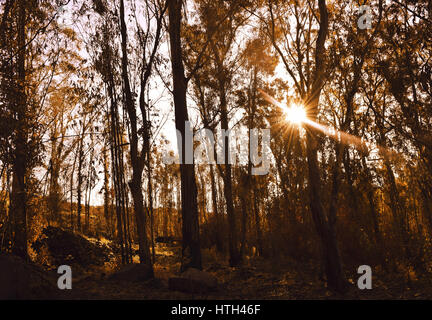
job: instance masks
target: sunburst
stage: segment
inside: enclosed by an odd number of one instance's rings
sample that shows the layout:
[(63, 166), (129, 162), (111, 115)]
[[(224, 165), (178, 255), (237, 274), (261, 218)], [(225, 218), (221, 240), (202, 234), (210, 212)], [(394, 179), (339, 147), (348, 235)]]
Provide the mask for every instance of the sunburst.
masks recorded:
[(288, 121), (293, 124), (297, 125), (301, 125), (303, 123), (307, 120), (307, 114), (304, 106), (300, 104), (293, 104), (283, 109), (287, 121)]

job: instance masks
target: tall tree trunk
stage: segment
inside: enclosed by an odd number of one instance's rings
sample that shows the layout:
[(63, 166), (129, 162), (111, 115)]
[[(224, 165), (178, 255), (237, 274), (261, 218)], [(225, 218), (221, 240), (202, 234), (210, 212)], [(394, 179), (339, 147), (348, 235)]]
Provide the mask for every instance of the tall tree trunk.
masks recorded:
[(109, 175), (109, 163), (108, 159), (107, 148), (103, 148), (103, 157), (104, 179), (104, 215), (105, 221), (107, 225), (108, 234), (111, 235), (112, 226), (111, 207), (110, 202), (111, 204), (110, 196)]
[(151, 160), (150, 152), (149, 151), (147, 158), (148, 183), (148, 198), (149, 206), (150, 220), (151, 242), (152, 250), (152, 254), (153, 264), (155, 261), (155, 253), (154, 232), (154, 219), (153, 198), (153, 192)]
[(61, 200), (59, 180), (60, 174), (60, 166), (61, 146), (62, 142), (58, 145), (56, 141), (58, 137), (58, 132), (55, 128), (51, 134), (52, 139), (51, 148), (51, 154), (50, 165), (48, 170), (50, 175), (49, 189), (48, 200), (48, 224), (54, 221), (59, 221), (60, 200)]
[[(309, 177), (309, 188), (310, 206), (314, 223), (321, 240), (323, 252), (324, 268), (326, 273), (328, 287), (339, 292), (345, 292), (347, 287), (347, 283), (342, 270), (342, 266), (335, 233), (335, 225), (336, 217), (333, 209), (327, 218), (322, 204), (321, 193), (321, 179), (317, 156), (318, 148), (317, 134), (313, 131), (308, 129), (307, 136), (307, 154)], [(316, 46), (315, 58), (316, 62), (314, 77), (314, 82), (308, 96), (309, 116), (312, 121), (316, 121), (318, 112), (319, 99), (323, 83), (323, 72), (325, 67), (324, 60), (325, 41), (328, 33), (328, 14), (325, 0), (319, 0), (320, 24)]]
[(148, 265), (152, 267), (152, 262), (150, 253), (146, 227), (147, 224), (144, 210), (142, 188), (142, 177), (144, 166), (144, 152), (138, 152), (138, 139), (137, 120), (136, 109), (129, 80), (128, 69), (127, 35), (127, 29), (125, 19), (125, 12), (124, 1), (120, 0), (120, 16), (122, 60), (122, 77), (125, 95), (125, 104), (130, 122), (130, 152), (132, 168), (132, 178), (129, 184), (134, 205), (134, 209), (137, 226), (139, 247), (140, 262)]
[(392, 213), (396, 232), (400, 238), (402, 244), (404, 249), (405, 257), (409, 260), (410, 254), (408, 243), (409, 241), (409, 233), (408, 226), (405, 215), (405, 211), (401, 203), (400, 195), (396, 183), (396, 179), (392, 170), (391, 165), (388, 159), (384, 159), (384, 163), (387, 175), (387, 179), (389, 186), (390, 206)]
[(222, 228), (222, 218), (220, 215), (218, 208), (217, 189), (215, 179), (214, 166), (210, 165), (211, 190), (212, 198), (212, 203), (213, 213), (215, 217), (216, 225), (216, 248), (219, 253), (223, 252)]
[(125, 243), (126, 243), (123, 231), (123, 221), (121, 211), (123, 209), (122, 205), (120, 187), (123, 182), (119, 178), (119, 162), (123, 160), (119, 156), (119, 148), (117, 128), (118, 127), (117, 114), (116, 101), (113, 94), (113, 86), (109, 86), (110, 98), (111, 102), (110, 111), (111, 121), (110, 125), (111, 129), (111, 141), (110, 146), (112, 165), (112, 170), (113, 184), (115, 196), (116, 222), (117, 220), (117, 239), (121, 249), (121, 256), (123, 264), (127, 263), (127, 259), (125, 251)]
[(179, 145), (182, 149), (178, 151), (181, 158), (180, 170), (181, 180), (181, 190), (182, 232), (183, 236), (182, 243), (182, 257), (181, 270), (183, 271), (190, 267), (202, 269), (199, 232), (198, 212), (197, 203), (197, 191), (194, 168), (194, 164), (186, 164), (185, 135), (185, 126), (188, 119), (188, 114), (186, 97), (187, 87), (187, 79), (185, 78), (181, 40), (182, 0), (173, 0), (169, 2), (169, 29), (171, 58), (173, 78), (173, 90), (175, 110), (175, 116), (176, 128), (181, 134)]
[(375, 195), (373, 187), (373, 178), (370, 172), (366, 162), (366, 157), (367, 156), (363, 155), (361, 161), (364, 172), (365, 178), (363, 184), (367, 186), (366, 197), (367, 195), (369, 206), (370, 218), (372, 221), (372, 225), (374, 236), (375, 244), (380, 254), (381, 262), (382, 266), (386, 271), (388, 268), (386, 258), (386, 254), (388, 254), (384, 251), (383, 242), (383, 237), (379, 227), (379, 220), (378, 216), (379, 214), (375, 200)]
[[(80, 137), (81, 141), (79, 142), (78, 153), (78, 173), (77, 190), (77, 231), (81, 233), (81, 219), (82, 203), (81, 205), (82, 199), (82, 185), (83, 179), (82, 168), (84, 159), (83, 154), (83, 144), (84, 128), (83, 131), (83, 135)], [(83, 122), (83, 129), (85, 124)]]
[(94, 153), (94, 146), (91, 146), (92, 149), (90, 153), (89, 163), (88, 170), (88, 175), (86, 184), (85, 199), (85, 221), (84, 232), (89, 235), (90, 227), (90, 209), (91, 199), (92, 185), (91, 187), (92, 181), (92, 165)]
[[(252, 78), (252, 89), (249, 93), (250, 97), (250, 103), (249, 114), (248, 127), (249, 131), (248, 136), (248, 182), (247, 184), (252, 186), (253, 208), (254, 217), (255, 221), (256, 235), (256, 243), (258, 251), (258, 255), (263, 256), (262, 233), (261, 222), (259, 214), (259, 207), (257, 191), (257, 182), (256, 177), (252, 177), (251, 140), (251, 131), (255, 126), (255, 117), (257, 106), (257, 99), (258, 77), (258, 71), (256, 66), (253, 71)], [(278, 167), (280, 171), (280, 166), (278, 166)]]
[(256, 187), (255, 182), (253, 185), (253, 191), (254, 211), (255, 222), (256, 228), (257, 246), (258, 254), (259, 256), (263, 256), (263, 241), (261, 221), (259, 210), (259, 204)]
[[(120, 125), (118, 111), (118, 105), (115, 90), (114, 80), (112, 75), (110, 62), (107, 63), (108, 73), (107, 87), (110, 100), (109, 122), (110, 132), (110, 148), (112, 168), (112, 178), (115, 197), (115, 201), (117, 237), (121, 250), (122, 263), (129, 263), (132, 261), (130, 251), (131, 244), (128, 237), (128, 228), (126, 228), (126, 215), (127, 197), (126, 184), (123, 172), (124, 172), (124, 167), (123, 163), (124, 159), (122, 148)], [(115, 234), (115, 227), (113, 223), (113, 234)]]
[[(224, 193), (227, 212), (228, 222), (229, 260), (229, 262), (232, 267), (240, 265), (242, 262), (242, 256), (239, 247), (237, 231), (237, 224), (233, 201), (232, 182), (232, 167), (230, 163), (230, 152), (229, 137), (225, 135), (223, 143), (225, 161), (223, 179), (224, 183)], [(221, 128), (227, 133), (229, 128), (226, 96), (223, 82), (220, 86), (220, 100)]]
[(201, 210), (201, 219), (200, 223), (201, 225), (207, 223), (207, 210), (206, 193), (207, 195), (206, 185), (204, 177), (204, 173), (200, 170), (198, 169), (199, 186), (200, 188), (198, 194), (200, 195), (199, 206)]
[(25, 0), (20, 0), (18, 4), (19, 5), (18, 22), (18, 49), (19, 51), (17, 61), (18, 82), (17, 85), (20, 93), (17, 99), (17, 105), (16, 116), (17, 120), (16, 137), (16, 142), (14, 158), (12, 169), (13, 169), (13, 176), (11, 202), (11, 215), (13, 218), (14, 235), (13, 252), (26, 260), (28, 256), (27, 249), (27, 198), (26, 181), (25, 181), (27, 170), (27, 156), (26, 152), (27, 134), (26, 118), (27, 108), (27, 100), (25, 86), (26, 77), (25, 62), (26, 55), (25, 44), (25, 33), (26, 15)]
[(246, 244), (247, 224), (247, 218), (248, 214), (247, 205), (249, 199), (246, 194), (246, 190), (242, 190), (240, 196), (240, 201), (242, 214), (241, 217), (241, 225), (240, 246), (240, 255), (243, 257), (245, 253), (246, 249)]
[(71, 172), (70, 179), (70, 191), (69, 189), (70, 197), (70, 228), (72, 232), (74, 229), (74, 225), (73, 206), (73, 195), (74, 175), (76, 166), (77, 156), (75, 156)]

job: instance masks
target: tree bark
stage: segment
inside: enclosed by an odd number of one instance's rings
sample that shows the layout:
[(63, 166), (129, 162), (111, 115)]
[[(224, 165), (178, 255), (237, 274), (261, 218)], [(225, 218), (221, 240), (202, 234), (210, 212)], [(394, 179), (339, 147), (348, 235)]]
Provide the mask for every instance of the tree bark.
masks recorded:
[(18, 20), (18, 44), (19, 52), (17, 60), (18, 81), (17, 86), (20, 93), (17, 99), (17, 106), (16, 115), (17, 119), (16, 138), (15, 154), (14, 154), (12, 192), (11, 199), (11, 214), (13, 218), (14, 234), (13, 253), (25, 259), (28, 259), (27, 240), (27, 204), (26, 187), (27, 159), (26, 147), (27, 141), (26, 115), (27, 111), (27, 100), (25, 86), (26, 77), (25, 62), (26, 55), (25, 42), (26, 9), (24, 0), (20, 0), (18, 4), (19, 5)]
[(187, 88), (187, 79), (185, 78), (184, 67), (182, 59), (181, 31), (182, 11), (182, 0), (171, 0), (168, 5), (169, 15), (169, 29), (171, 58), (173, 78), (173, 90), (175, 110), (175, 118), (176, 128), (181, 134), (182, 141), (178, 144), (182, 146), (179, 152), (181, 159), (180, 169), (181, 181), (181, 190), (182, 232), (183, 236), (182, 243), (182, 255), (181, 270), (183, 271), (190, 267), (202, 269), (199, 232), (198, 212), (197, 203), (197, 191), (194, 168), (194, 164), (185, 164), (185, 122), (188, 121), (188, 116), (186, 96)]
[(223, 252), (222, 228), (222, 218), (220, 215), (218, 208), (217, 189), (215, 180), (215, 176), (214, 169), (213, 165), (210, 165), (211, 190), (212, 198), (212, 203), (213, 213), (215, 217), (216, 225), (216, 248), (218, 252)]
[(138, 141), (137, 118), (135, 105), (131, 89), (128, 72), (127, 34), (127, 29), (125, 19), (125, 14), (124, 1), (120, 0), (120, 22), (122, 59), (121, 63), (122, 69), (122, 77), (125, 95), (125, 105), (130, 121), (130, 152), (132, 168), (132, 178), (129, 184), (134, 205), (134, 210), (137, 226), (139, 246), (139, 250), (140, 262), (148, 265), (152, 267), (152, 262), (149, 247), (149, 243), (146, 230), (146, 216), (144, 210), (142, 188), (142, 177), (144, 166), (144, 156), (145, 152), (138, 152)]
[[(229, 155), (230, 149), (229, 142), (229, 138), (225, 136), (223, 144), (224, 145), (225, 157), (224, 173), (223, 177), (224, 185), (224, 193), (226, 205), (228, 221), (229, 254), (229, 262), (232, 267), (240, 265), (242, 262), (242, 257), (239, 249), (237, 232), (236, 219), (233, 201), (232, 184), (232, 168), (229, 162)], [(225, 95), (222, 92), (221, 97), (221, 126), (227, 133), (228, 129), (228, 119), (226, 107)]]
[[(327, 278), (328, 287), (338, 292), (345, 292), (347, 288), (347, 283), (343, 274), (340, 256), (335, 233), (335, 220), (336, 222), (335, 210), (330, 210), (330, 214), (327, 218), (322, 204), (321, 193), (321, 179), (317, 156), (318, 146), (316, 131), (307, 130), (307, 154), (309, 177), (309, 191), (311, 212), (314, 223), (321, 240), (323, 252), (324, 266)], [(314, 82), (308, 96), (309, 116), (312, 121), (316, 121), (318, 112), (319, 99), (323, 83), (324, 58), (325, 42), (328, 32), (328, 14), (325, 0), (319, 0), (320, 24), (316, 45)]]

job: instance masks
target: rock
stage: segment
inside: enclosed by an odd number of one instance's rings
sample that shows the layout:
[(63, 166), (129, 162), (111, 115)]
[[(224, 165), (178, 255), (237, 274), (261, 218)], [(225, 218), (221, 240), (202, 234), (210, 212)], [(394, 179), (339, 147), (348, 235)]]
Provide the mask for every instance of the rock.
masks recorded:
[(147, 265), (143, 264), (130, 264), (124, 266), (118, 271), (113, 274), (109, 277), (109, 280), (123, 281), (132, 282), (140, 282), (148, 280), (154, 277), (153, 272), (151, 267)]
[(169, 279), (169, 289), (173, 290), (190, 293), (204, 293), (215, 290), (218, 284), (217, 280), (214, 276), (207, 272), (202, 271), (194, 268), (190, 268), (178, 277), (174, 277)]
[(51, 277), (44, 271), (35, 265), (24, 261), (24, 260), (16, 256), (8, 254), (0, 254), (0, 300), (11, 299), (60, 299), (67, 298), (67, 295), (59, 289), (58, 289), (55, 276)]

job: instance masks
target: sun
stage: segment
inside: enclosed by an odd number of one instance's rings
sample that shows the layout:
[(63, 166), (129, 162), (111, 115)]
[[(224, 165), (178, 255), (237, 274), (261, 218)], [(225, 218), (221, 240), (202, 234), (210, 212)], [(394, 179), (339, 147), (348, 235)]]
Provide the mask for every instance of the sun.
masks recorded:
[(290, 122), (294, 124), (299, 125), (306, 121), (307, 119), (306, 111), (304, 107), (304, 106), (297, 104), (292, 104), (292, 105), (284, 109), (285, 113), (286, 119)]

